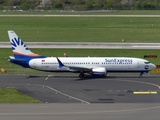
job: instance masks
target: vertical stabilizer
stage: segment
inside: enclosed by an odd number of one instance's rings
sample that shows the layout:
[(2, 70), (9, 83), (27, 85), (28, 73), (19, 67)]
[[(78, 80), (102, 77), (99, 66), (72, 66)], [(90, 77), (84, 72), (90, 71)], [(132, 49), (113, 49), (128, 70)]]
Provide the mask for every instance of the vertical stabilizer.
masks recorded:
[(40, 58), (38, 57), (45, 57), (38, 54), (36, 54), (30, 51), (28, 47), (24, 43), (14, 31), (10, 30), (9, 29), (8, 33), (11, 45), (13, 52), (15, 58), (24, 57), (38, 58), (36, 57)]

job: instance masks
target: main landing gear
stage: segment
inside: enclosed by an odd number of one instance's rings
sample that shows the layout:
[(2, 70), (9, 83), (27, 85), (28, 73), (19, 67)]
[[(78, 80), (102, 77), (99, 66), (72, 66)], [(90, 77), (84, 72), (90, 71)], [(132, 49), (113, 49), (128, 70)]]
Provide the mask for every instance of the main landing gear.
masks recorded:
[(79, 78), (84, 78), (84, 73), (82, 71), (79, 75)]

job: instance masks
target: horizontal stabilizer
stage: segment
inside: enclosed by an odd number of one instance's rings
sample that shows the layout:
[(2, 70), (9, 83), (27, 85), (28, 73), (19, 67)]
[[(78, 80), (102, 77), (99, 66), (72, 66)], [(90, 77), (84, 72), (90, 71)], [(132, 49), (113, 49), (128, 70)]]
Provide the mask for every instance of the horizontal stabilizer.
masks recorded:
[(16, 62), (21, 62), (25, 63), (27, 61), (20, 59), (15, 59), (15, 57), (11, 56), (9, 56), (9, 61)]

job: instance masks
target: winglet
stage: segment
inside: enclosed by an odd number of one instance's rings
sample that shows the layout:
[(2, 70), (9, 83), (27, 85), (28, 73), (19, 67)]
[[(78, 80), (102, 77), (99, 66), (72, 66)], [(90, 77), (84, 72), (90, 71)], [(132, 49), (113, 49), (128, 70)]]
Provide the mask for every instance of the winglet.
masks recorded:
[(59, 68), (65, 67), (64, 66), (64, 64), (60, 61), (58, 57), (56, 57), (59, 64)]

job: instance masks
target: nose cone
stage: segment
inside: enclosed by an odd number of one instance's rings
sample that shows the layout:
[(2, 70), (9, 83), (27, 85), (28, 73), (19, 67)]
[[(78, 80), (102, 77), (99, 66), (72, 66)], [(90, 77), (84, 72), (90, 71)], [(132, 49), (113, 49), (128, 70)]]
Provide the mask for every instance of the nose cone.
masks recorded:
[(150, 66), (151, 70), (153, 69), (156, 69), (156, 65), (152, 64), (151, 63), (151, 68)]
[(154, 68), (152, 69), (156, 69), (157, 68), (156, 65), (153, 64), (153, 66)]

